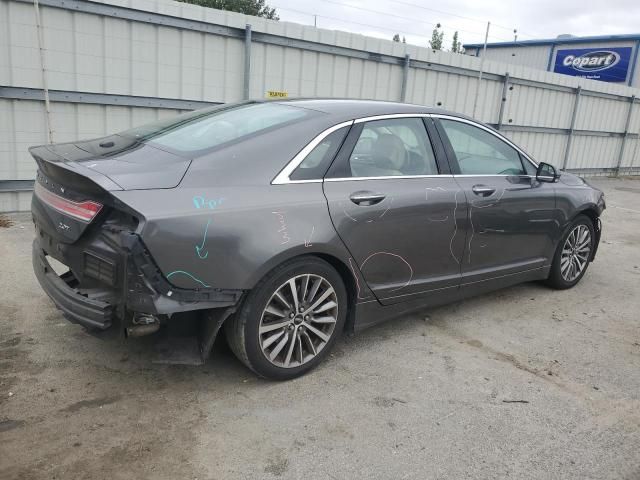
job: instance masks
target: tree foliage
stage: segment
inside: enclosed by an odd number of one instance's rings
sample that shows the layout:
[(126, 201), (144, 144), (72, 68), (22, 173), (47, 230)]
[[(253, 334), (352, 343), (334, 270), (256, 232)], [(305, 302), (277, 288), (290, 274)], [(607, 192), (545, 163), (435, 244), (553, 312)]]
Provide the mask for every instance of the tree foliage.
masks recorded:
[(444, 32), (440, 30), (442, 24), (438, 23), (434, 29), (432, 33), (432, 37), (429, 43), (431, 49), (436, 50), (442, 50), (444, 37)]
[(236, 12), (275, 20), (279, 20), (279, 16), (277, 14), (275, 8), (270, 7), (266, 4), (266, 0), (177, 0), (186, 3), (194, 4), (205, 7)]
[(458, 31), (455, 31), (452, 42), (451, 51), (451, 52), (456, 53), (464, 53), (464, 49), (462, 46), (462, 44), (459, 40), (459, 36)]
[(395, 42), (400, 42), (400, 35), (396, 33), (393, 37), (392, 40)]

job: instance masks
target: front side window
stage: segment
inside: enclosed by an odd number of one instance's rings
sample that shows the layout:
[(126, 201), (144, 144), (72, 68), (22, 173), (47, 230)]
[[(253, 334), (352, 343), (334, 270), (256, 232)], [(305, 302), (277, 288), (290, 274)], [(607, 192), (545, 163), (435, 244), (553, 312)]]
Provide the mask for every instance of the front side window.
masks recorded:
[(350, 156), (349, 161), (351, 176), (357, 177), (399, 176), (418, 175), (437, 175), (438, 171), (434, 153), (424, 125), (420, 118), (397, 118), (399, 119), (378, 120), (365, 123), (359, 138)]
[(519, 153), (512, 147), (494, 135), (480, 128), (461, 122), (449, 120), (440, 120), (457, 159), (461, 174), (474, 175), (521, 175), (525, 174)]

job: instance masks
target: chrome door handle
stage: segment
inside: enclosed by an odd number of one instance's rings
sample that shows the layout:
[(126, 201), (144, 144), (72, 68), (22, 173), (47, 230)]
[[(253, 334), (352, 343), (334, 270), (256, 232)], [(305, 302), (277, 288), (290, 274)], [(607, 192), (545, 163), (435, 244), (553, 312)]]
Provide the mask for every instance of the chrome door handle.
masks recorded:
[(472, 188), (473, 193), (480, 196), (487, 197), (493, 194), (496, 190), (496, 188), (487, 186), (485, 185), (474, 185)]
[(359, 191), (351, 194), (349, 198), (354, 203), (358, 205), (365, 206), (370, 206), (379, 203), (386, 198), (386, 194), (372, 192), (368, 191)]

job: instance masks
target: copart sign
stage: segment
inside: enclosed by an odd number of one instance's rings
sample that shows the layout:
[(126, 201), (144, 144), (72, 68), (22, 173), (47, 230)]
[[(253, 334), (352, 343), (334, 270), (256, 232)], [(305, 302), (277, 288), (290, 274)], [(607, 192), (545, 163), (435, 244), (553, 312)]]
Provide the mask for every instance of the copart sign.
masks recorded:
[(632, 50), (632, 47), (618, 47), (614, 48), (567, 49), (558, 49), (555, 61), (554, 72), (585, 78), (611, 82), (626, 82)]

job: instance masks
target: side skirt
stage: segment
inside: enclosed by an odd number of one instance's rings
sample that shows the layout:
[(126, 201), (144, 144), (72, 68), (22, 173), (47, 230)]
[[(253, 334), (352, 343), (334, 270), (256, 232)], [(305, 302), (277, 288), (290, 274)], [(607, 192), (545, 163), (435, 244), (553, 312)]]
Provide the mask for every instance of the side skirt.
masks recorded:
[(358, 332), (367, 328), (408, 313), (425, 310), (507, 287), (526, 282), (542, 280), (547, 279), (551, 266), (545, 266), (499, 277), (488, 280), (476, 282), (435, 292), (430, 296), (422, 296), (417, 299), (388, 306), (384, 306), (376, 301), (365, 302), (355, 305), (355, 311), (354, 332)]

